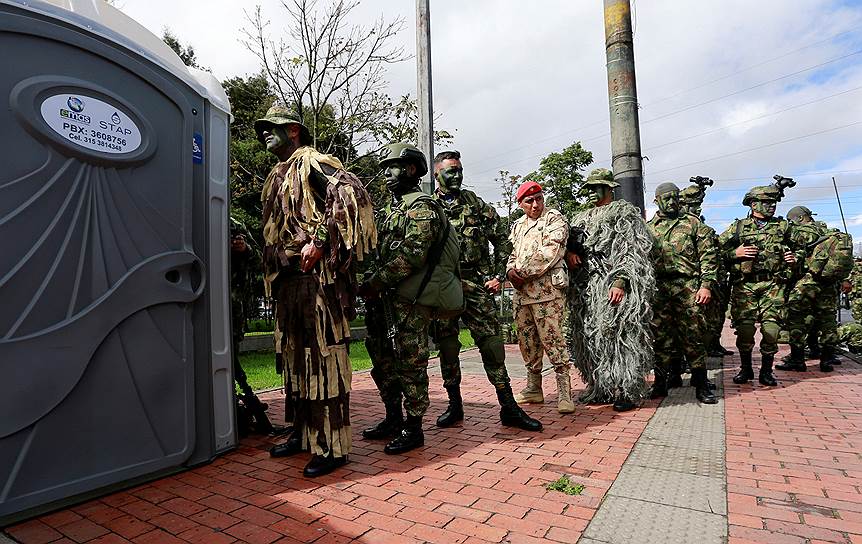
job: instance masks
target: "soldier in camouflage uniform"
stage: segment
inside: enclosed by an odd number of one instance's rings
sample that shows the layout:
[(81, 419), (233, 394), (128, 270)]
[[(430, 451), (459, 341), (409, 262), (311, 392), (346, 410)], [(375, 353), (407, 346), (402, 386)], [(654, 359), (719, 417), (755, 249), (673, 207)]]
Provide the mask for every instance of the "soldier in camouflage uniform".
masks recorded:
[[(500, 417), (503, 424), (533, 431), (542, 430), (542, 423), (529, 417), (515, 402), (505, 362), (505, 351), (493, 295), (501, 291), (505, 265), (512, 248), (506, 227), (494, 208), (486, 203), (471, 190), (462, 189), (463, 170), (458, 151), (445, 151), (435, 156), (434, 169), (438, 187), (433, 195), (444, 209), (449, 220), (460, 240), (460, 265), (462, 286), (465, 298), (465, 310), (460, 319), (469, 330), (479, 350), (488, 380), (495, 388), (501, 409)], [(432, 327), (432, 336), (440, 351), (440, 364), (442, 379), (450, 401), (447, 409), (437, 420), (437, 426), (448, 427), (464, 419), (463, 405), (460, 392), (461, 374), (459, 356), (461, 345), (459, 340), (459, 317), (438, 321)], [(494, 247), (493, 256), (489, 251), (489, 241)]]
[[(704, 338), (707, 354), (713, 357), (722, 357), (728, 355), (733, 355), (733, 351), (725, 349), (721, 344), (721, 336), (730, 299), (730, 287), (729, 274), (722, 258), (717, 258), (718, 265), (716, 282), (712, 291), (713, 296), (710, 302), (704, 308), (706, 327)], [(718, 236), (713, 229), (706, 224), (702, 212), (702, 206), (705, 196), (705, 187), (694, 184), (680, 190), (680, 202), (681, 210), (696, 217), (712, 232), (716, 246), (718, 242)]]
[(851, 310), (854, 321), (858, 323), (862, 323), (862, 259), (856, 259), (852, 270), (848, 278), (842, 282), (842, 291), (851, 297)]
[(755, 325), (759, 322), (762, 337), (760, 345), (761, 359), (759, 382), (767, 386), (776, 386), (777, 382), (772, 371), (774, 356), (778, 349), (777, 343), (784, 301), (784, 283), (796, 261), (790, 225), (784, 219), (774, 216), (776, 205), (781, 196), (780, 190), (773, 185), (753, 187), (744, 197), (743, 205), (751, 207), (750, 217), (735, 220), (719, 237), (719, 249), (721, 255), (730, 266), (733, 285), (731, 297), (731, 315), (737, 334), (736, 345), (739, 351), (741, 362), (741, 370), (733, 379), (736, 384), (746, 383), (754, 377), (752, 366), (752, 351), (755, 344)]
[(653, 302), (652, 328), (654, 337), (655, 375), (651, 398), (667, 397), (669, 372), (674, 372), (676, 381), (680, 379), (679, 368), (672, 368), (671, 363), (684, 353), (691, 367), (691, 384), (696, 390), (696, 399), (705, 404), (716, 404), (717, 400), (709, 387), (705, 365), (706, 353), (704, 334), (706, 326), (704, 307), (711, 301), (718, 265), (715, 232), (694, 216), (680, 211), (679, 189), (674, 183), (662, 183), (655, 190), (655, 201), (659, 210), (647, 225), (655, 240), (653, 259), (656, 278), (656, 291)]
[[(428, 172), (425, 155), (414, 146), (403, 143), (389, 144), (381, 164), (386, 170), (386, 184), (393, 198), (379, 218), (380, 253), (359, 292), (366, 300), (380, 297), (384, 310), (387, 341), (392, 341), (395, 357), (375, 360), (374, 378), (384, 401), (391, 404), (398, 395), (403, 395), (406, 420), (399, 433), (384, 448), (386, 454), (399, 454), (424, 445), (422, 419), (429, 405), (427, 368), (429, 355), (428, 338), (430, 324), (436, 319), (456, 317), (463, 309), (464, 300), (458, 270), (459, 251), (457, 237), (441, 207), (429, 196), (422, 193), (419, 187), (420, 178)], [(393, 422), (385, 420), (376, 426), (383, 432), (393, 427)], [(372, 328), (368, 333), (378, 335), (380, 329)], [(387, 405), (387, 420), (391, 408)]]
[(797, 206), (788, 211), (787, 218), (793, 226), (792, 236), (797, 247), (806, 248), (804, 259), (800, 259), (797, 268), (800, 276), (790, 289), (787, 298), (786, 327), (789, 333), (790, 355), (789, 360), (775, 367), (780, 370), (806, 371), (805, 354), (806, 337), (813, 326), (820, 335), (820, 369), (824, 372), (831, 372), (833, 368), (831, 362), (838, 341), (834, 307), (837, 294), (834, 282), (824, 281), (813, 274), (810, 267), (814, 260), (829, 258), (824, 255), (815, 255), (815, 244), (827, 230), (827, 225), (814, 221), (812, 211), (804, 206)]

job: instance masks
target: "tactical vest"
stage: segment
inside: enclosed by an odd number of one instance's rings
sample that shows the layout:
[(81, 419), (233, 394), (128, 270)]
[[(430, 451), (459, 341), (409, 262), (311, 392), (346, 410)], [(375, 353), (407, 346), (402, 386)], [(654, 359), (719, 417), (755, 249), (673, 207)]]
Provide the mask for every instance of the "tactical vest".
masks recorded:
[(733, 226), (735, 233), (734, 239), (737, 245), (752, 245), (757, 247), (759, 251), (757, 257), (752, 260), (734, 260), (732, 272), (735, 277), (742, 277), (754, 274), (775, 274), (785, 269), (784, 252), (792, 249), (785, 245), (789, 236), (790, 224), (781, 217), (769, 219), (763, 227), (758, 227), (754, 218), (738, 219)]
[(657, 277), (676, 277), (697, 278), (700, 274), (700, 250), (697, 232), (699, 221), (696, 216), (688, 214), (682, 214), (675, 218), (661, 218), (657, 215), (648, 222), (648, 226), (656, 241), (657, 249), (654, 255), (654, 268)]
[[(455, 230), (451, 228), (445, 214), (438, 203), (428, 195), (420, 192), (416, 192), (403, 196), (403, 202), (405, 213), (416, 203), (421, 201), (429, 203), (441, 220), (442, 229), (437, 240), (430, 250), (424, 266), (397, 285), (396, 292), (399, 297), (414, 303), (436, 309), (438, 317), (445, 318), (460, 314), (464, 308), (464, 300), (460, 277), (459, 260), (459, 241)], [(431, 261), (435, 251), (439, 252), (439, 259), (423, 289), (422, 288)], [(448, 230), (448, 236), (444, 237)]]
[(490, 273), (490, 261), (489, 241), (486, 231), (487, 225), (481, 203), (475, 194), (467, 190), (462, 190), (459, 196), (450, 203), (438, 196), (437, 200), (445, 209), (451, 225), (458, 235), (460, 244), (460, 258), (463, 268), (476, 269), (485, 274)]

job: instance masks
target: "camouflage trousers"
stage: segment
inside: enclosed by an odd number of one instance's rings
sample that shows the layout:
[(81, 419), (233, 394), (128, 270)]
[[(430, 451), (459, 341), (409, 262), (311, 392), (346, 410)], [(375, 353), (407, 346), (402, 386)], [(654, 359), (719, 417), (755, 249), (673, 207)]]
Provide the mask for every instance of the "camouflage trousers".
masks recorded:
[(704, 314), (706, 325), (704, 336), (705, 345), (708, 350), (720, 340), (730, 300), (730, 287), (719, 283), (712, 291), (712, 300), (704, 307)]
[(699, 286), (698, 280), (694, 278), (663, 279), (657, 278), (656, 285), (657, 289), (653, 301), (653, 313), (652, 328), (654, 339), (654, 356), (656, 372), (667, 376), (672, 360), (681, 360), (683, 353), (692, 368), (701, 368), (705, 366), (706, 351), (704, 330), (708, 330), (703, 307), (696, 304), (694, 298)]
[(789, 333), (789, 342), (791, 346), (804, 348), (809, 331), (813, 329), (820, 334), (819, 343), (821, 347), (835, 347), (838, 343), (837, 324), (836, 315), (837, 285), (819, 283), (809, 274), (805, 274), (793, 287), (787, 298), (787, 321), (786, 326)]
[(379, 390), (384, 403), (399, 401), (403, 396), (403, 406), (407, 415), (421, 418), (425, 413), (429, 405), (427, 368), (429, 356), (428, 338), (430, 325), (433, 319), (432, 309), (395, 298), (392, 302), (393, 318), (397, 328), (393, 343), (385, 335), (386, 324), (384, 319), (376, 318), (372, 312), (371, 320), (367, 315), (366, 322), (370, 325), (372, 320), (376, 324), (368, 329), (369, 337), (366, 341), (372, 361), (372, 377)]
[(557, 373), (568, 371), (571, 365), (568, 355), (567, 342), (563, 330), (566, 312), (566, 297), (563, 295), (549, 301), (529, 304), (520, 304), (516, 297), (514, 304), (514, 318), (520, 350), (528, 372), (538, 373), (542, 371), (544, 354), (546, 353), (554, 369)]
[(774, 355), (778, 349), (777, 341), (780, 330), (784, 301), (784, 286), (774, 280), (770, 279), (763, 281), (740, 281), (734, 284), (731, 295), (731, 318), (736, 329), (737, 340), (736, 345), (740, 352), (751, 352), (755, 344), (755, 323), (760, 323), (761, 336), (760, 351), (762, 355)]
[(459, 357), (461, 345), (458, 336), (460, 331), (459, 320), (466, 326), (479, 349), (486, 375), (490, 383), (499, 389), (510, 382), (505, 363), (505, 350), (496, 313), (497, 308), (492, 295), (485, 288), (480, 278), (462, 279), (462, 284), (465, 300), (465, 309), (461, 316), (448, 320), (438, 320), (432, 325), (431, 334), (440, 351), (439, 358), (444, 387), (458, 386), (461, 381), (461, 373)]
[(372, 363), (370, 374), (378, 390), (384, 404), (400, 406), (403, 398), (400, 381), (396, 372), (396, 357), (393, 344), (393, 340), (387, 337), (387, 323), (382, 300), (366, 300), (366, 316), (365, 321), (367, 333), (365, 344)]

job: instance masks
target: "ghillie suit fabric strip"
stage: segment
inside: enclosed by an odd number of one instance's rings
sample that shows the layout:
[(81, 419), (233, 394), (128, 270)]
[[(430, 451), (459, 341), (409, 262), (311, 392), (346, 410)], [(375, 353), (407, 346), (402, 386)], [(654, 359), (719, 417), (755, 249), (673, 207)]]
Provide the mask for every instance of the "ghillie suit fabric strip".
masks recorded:
[[(634, 400), (642, 398), (647, 388), (645, 377), (653, 365), (653, 346), (650, 328), (652, 313), (651, 305), (655, 290), (655, 277), (649, 254), (653, 244), (653, 239), (637, 208), (625, 201), (614, 201), (607, 205), (586, 210), (577, 214), (572, 221), (572, 226), (586, 231), (586, 261), (571, 274), (569, 300), (571, 320), (570, 349), (573, 364), (579, 371), (588, 388), (580, 399), (585, 402), (611, 402), (619, 396)], [(608, 300), (608, 290), (621, 278), (627, 284), (625, 299), (614, 307)]]
[[(264, 260), (266, 293), (274, 296), (276, 303), (278, 353), (285, 364), (286, 415), (303, 429), (303, 445), (318, 455), (344, 456), (350, 449), (349, 395), (352, 373), (347, 347), (350, 339), (349, 321), (355, 318), (356, 277), (354, 265), (376, 248), (377, 236), (371, 200), (360, 180), (345, 170), (337, 158), (323, 154), (310, 147), (301, 147), (287, 160), (276, 164), (265, 183), (262, 194), (264, 213)], [(298, 268), (300, 251), (312, 238), (326, 241), (326, 252), (310, 274), (301, 273)]]

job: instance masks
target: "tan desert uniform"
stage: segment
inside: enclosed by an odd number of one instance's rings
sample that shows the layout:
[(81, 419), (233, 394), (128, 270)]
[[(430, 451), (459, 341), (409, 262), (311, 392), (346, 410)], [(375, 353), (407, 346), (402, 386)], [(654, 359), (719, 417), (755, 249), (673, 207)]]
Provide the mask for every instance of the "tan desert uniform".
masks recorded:
[(510, 237), (514, 247), (507, 264), (507, 270), (515, 269), (527, 279), (521, 290), (516, 290), (513, 297), (514, 317), (520, 349), (529, 374), (541, 374), (543, 356), (546, 351), (556, 373), (567, 373), (570, 367), (563, 330), (568, 273), (564, 261), (568, 231), (567, 221), (561, 213), (554, 209), (546, 208), (538, 219), (532, 220), (525, 215), (515, 222)]

